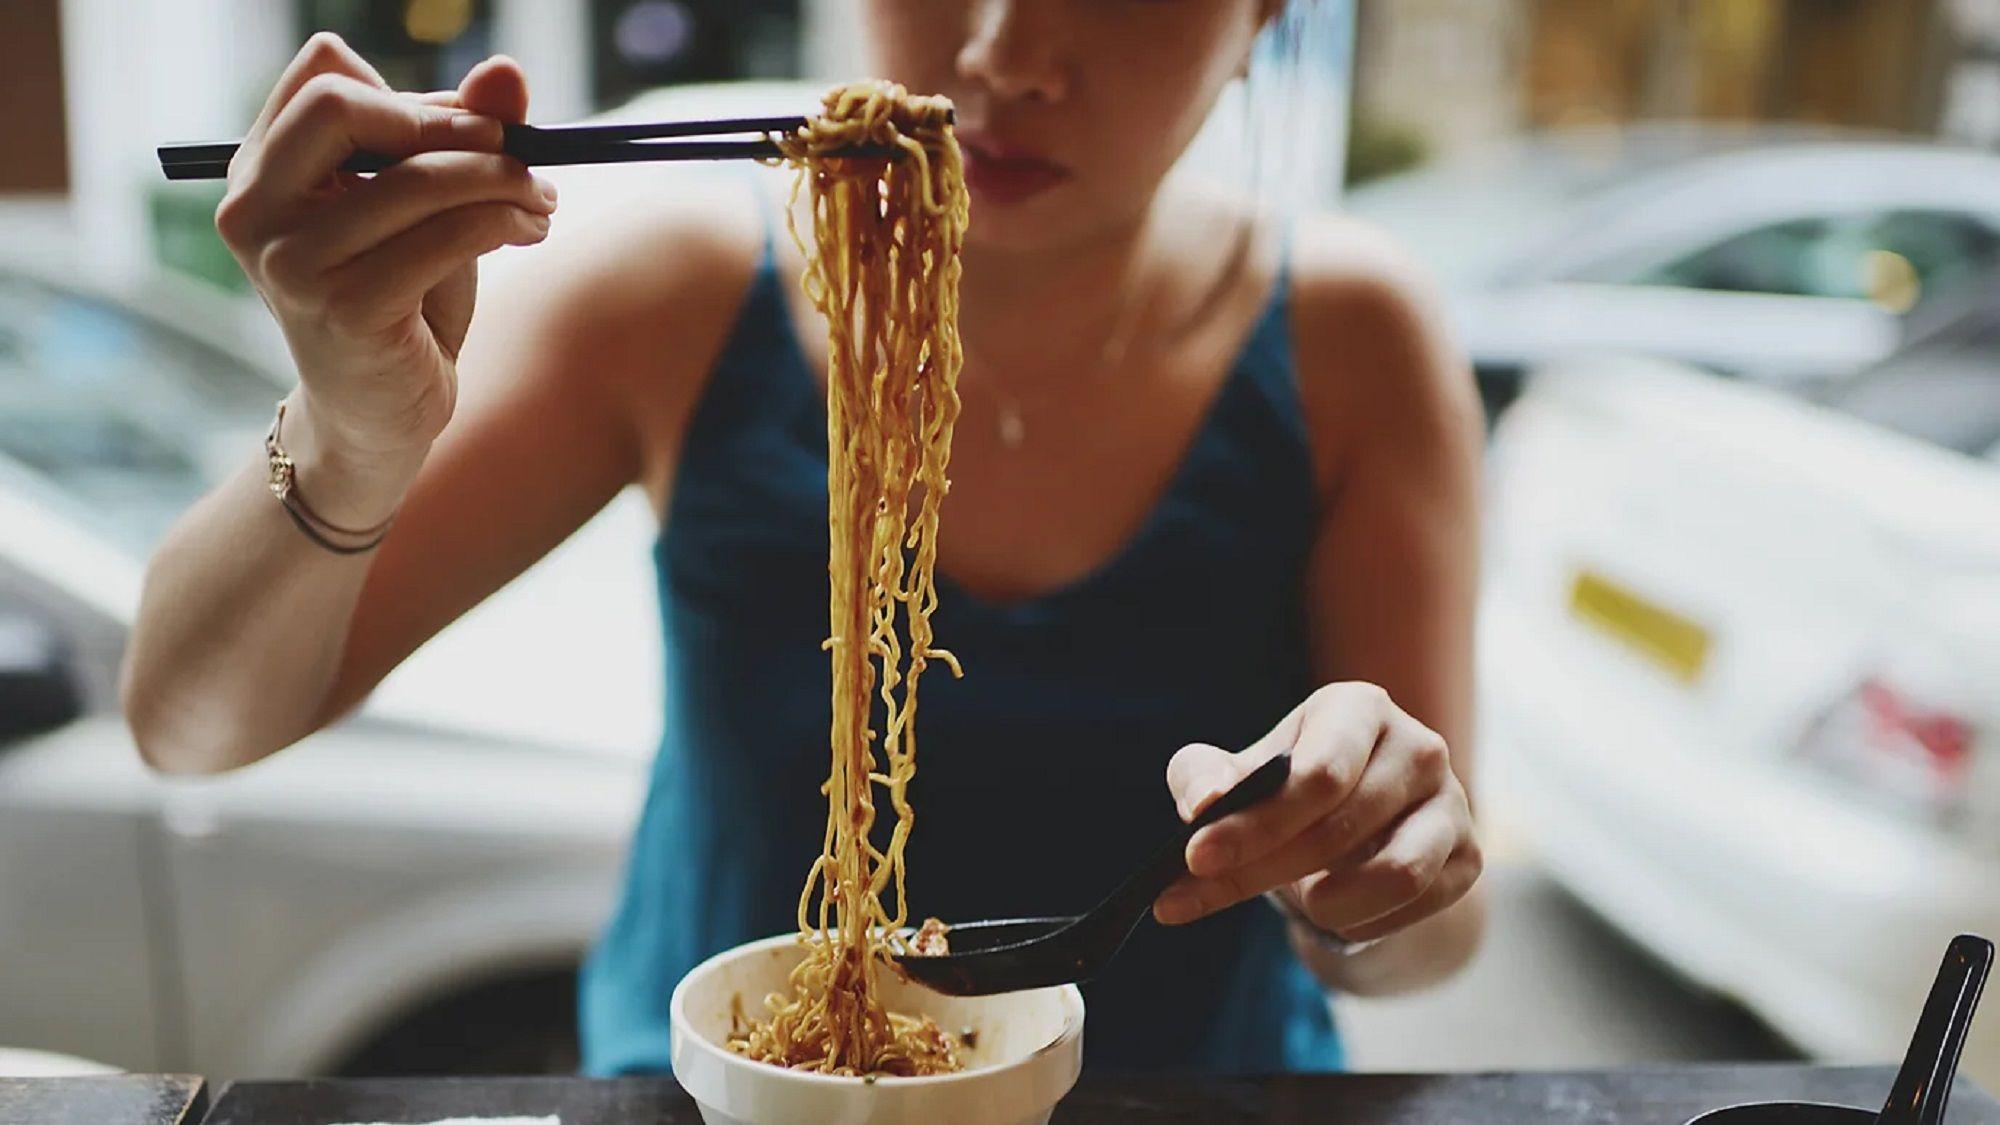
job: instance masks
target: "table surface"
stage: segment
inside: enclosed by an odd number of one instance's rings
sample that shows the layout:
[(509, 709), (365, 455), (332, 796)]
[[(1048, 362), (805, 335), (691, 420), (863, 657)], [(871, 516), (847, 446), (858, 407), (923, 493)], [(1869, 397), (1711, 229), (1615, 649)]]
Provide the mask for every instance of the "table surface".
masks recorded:
[[(1128, 1125), (1161, 1122), (1214, 1124), (1340, 1122), (1344, 1125), (1440, 1125), (1451, 1123), (1562, 1125), (1678, 1125), (1701, 1111), (1743, 1101), (1784, 1098), (1878, 1106), (1894, 1075), (1891, 1067), (1843, 1068), (1756, 1064), (1643, 1068), (1609, 1071), (1418, 1075), (1297, 1075), (1225, 1080), (1087, 1075), (1058, 1109), (1054, 1125)], [(223, 1088), (203, 1125), (333, 1125), (345, 1122), (425, 1122), (453, 1116), (559, 1115), (563, 1125), (699, 1125), (695, 1107), (670, 1079), (448, 1078), (235, 1083)], [(2000, 1125), (2000, 1105), (1961, 1079), (1950, 1112), (1951, 1125)]]
[(115, 1075), (37, 1078), (0, 1078), (0, 1125), (190, 1125), (201, 1120), (207, 1105), (205, 1081), (192, 1075)]

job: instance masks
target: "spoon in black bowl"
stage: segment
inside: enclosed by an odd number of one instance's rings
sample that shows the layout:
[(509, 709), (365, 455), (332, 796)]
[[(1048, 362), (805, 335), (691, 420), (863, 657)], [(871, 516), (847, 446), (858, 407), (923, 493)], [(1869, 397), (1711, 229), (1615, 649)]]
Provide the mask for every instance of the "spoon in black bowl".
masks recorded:
[(1994, 957), (1994, 944), (1978, 936), (1962, 935), (1951, 941), (1889, 1096), (1879, 1112), (1854, 1107), (1792, 1102), (1748, 1104), (1716, 1110), (1695, 1118), (1688, 1125), (1890, 1125), (1942, 1125), (1954, 1075), (1980, 994)]
[(948, 955), (903, 955), (896, 962), (908, 977), (938, 992), (964, 996), (987, 995), (1084, 981), (1095, 975), (1114, 956), (1164, 891), (1187, 872), (1185, 853), (1189, 840), (1198, 829), (1277, 794), (1289, 777), (1290, 755), (1283, 752), (1252, 771), (1159, 846), (1145, 864), (1095, 907), (1083, 915), (1041, 918), (979, 921), (948, 927)]

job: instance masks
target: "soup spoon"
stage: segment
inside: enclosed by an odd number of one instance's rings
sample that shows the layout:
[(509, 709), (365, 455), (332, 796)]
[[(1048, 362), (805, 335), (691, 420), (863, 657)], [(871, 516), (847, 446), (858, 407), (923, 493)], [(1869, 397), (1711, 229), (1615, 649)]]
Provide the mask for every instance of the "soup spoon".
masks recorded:
[(1283, 752), (1256, 768), (1160, 845), (1147, 861), (1095, 907), (1083, 915), (982, 921), (952, 925), (948, 930), (949, 954), (899, 956), (895, 962), (908, 977), (940, 993), (965, 996), (986, 995), (1085, 981), (1110, 962), (1162, 892), (1187, 873), (1185, 855), (1189, 839), (1203, 826), (1268, 799), (1281, 789), (1289, 776), (1290, 755)]
[(1688, 1125), (1901, 1125), (1942, 1125), (1952, 1082), (1980, 993), (1994, 957), (1994, 944), (1980, 937), (1962, 934), (1950, 943), (1889, 1096), (1879, 1112), (1854, 1107), (1793, 1102), (1746, 1104), (1715, 1110), (1693, 1119)]

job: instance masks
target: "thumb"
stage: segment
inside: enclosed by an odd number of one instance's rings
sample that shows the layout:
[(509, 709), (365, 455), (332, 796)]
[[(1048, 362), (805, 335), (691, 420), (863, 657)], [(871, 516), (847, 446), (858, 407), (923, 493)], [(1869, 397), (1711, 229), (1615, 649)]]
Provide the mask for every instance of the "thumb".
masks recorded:
[(507, 122), (524, 122), (528, 108), (529, 96), (525, 74), (518, 62), (509, 56), (495, 54), (475, 65), (459, 84), (457, 104), (472, 112)]
[(1173, 755), (1167, 768), (1167, 782), (1182, 821), (1191, 821), (1210, 803), (1228, 790), (1255, 768), (1255, 763), (1247, 761), (1248, 755), (1235, 754), (1213, 745), (1196, 743), (1185, 746)]

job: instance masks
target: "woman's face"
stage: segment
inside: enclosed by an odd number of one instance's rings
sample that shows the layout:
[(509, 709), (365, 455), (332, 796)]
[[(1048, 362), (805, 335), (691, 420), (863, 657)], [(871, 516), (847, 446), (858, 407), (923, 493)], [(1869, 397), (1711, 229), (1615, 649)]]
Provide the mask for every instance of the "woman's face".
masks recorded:
[(1240, 70), (1271, 0), (866, 0), (875, 72), (918, 93), (945, 94), (954, 101), (974, 213), (967, 240), (1026, 250), (1073, 243), (1137, 221), (1162, 178), (1201, 125), (1223, 86)]

